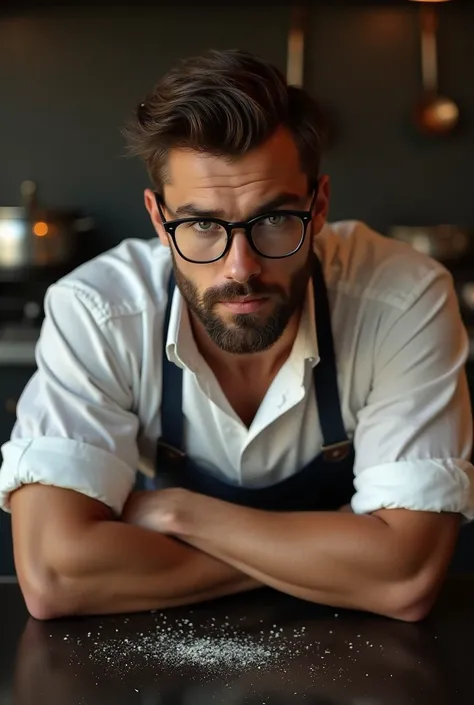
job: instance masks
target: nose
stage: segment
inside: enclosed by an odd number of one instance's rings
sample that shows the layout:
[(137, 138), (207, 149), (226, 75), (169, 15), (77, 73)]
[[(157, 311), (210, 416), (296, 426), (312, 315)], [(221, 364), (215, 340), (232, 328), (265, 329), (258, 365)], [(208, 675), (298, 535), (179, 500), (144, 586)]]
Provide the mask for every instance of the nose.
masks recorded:
[(262, 270), (259, 256), (251, 247), (244, 232), (240, 230), (233, 232), (233, 237), (230, 249), (225, 258), (225, 273), (226, 278), (235, 280), (240, 283), (245, 283), (253, 276), (260, 274)]

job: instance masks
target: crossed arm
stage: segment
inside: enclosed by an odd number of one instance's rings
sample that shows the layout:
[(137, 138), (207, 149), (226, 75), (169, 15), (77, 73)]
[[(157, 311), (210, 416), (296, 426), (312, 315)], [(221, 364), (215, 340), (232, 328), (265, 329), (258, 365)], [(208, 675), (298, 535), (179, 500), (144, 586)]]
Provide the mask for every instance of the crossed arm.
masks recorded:
[(402, 510), (385, 510), (369, 515), (355, 515), (348, 511), (286, 514), (258, 511), (233, 505), (178, 489), (132, 494), (125, 507), (121, 522), (114, 520), (106, 506), (70, 490), (31, 484), (15, 492), (11, 498), (16, 562), (19, 579), (30, 613), (41, 620), (66, 615), (137, 611), (188, 604), (257, 588), (263, 584), (306, 600), (369, 611), (404, 620), (419, 620), (430, 610), (443, 579), (456, 540), (459, 516)]
[[(277, 513), (256, 510), (227, 503), (180, 489), (171, 489), (144, 496), (139, 493), (129, 504), (126, 515), (128, 520), (174, 537), (227, 564), (258, 582), (302, 599), (335, 606), (366, 610), (405, 620), (418, 620), (426, 615), (435, 600), (454, 548), (459, 526), (459, 516), (406, 510), (382, 510), (369, 515), (354, 515), (347, 506), (336, 512)], [(148, 509), (139, 511), (143, 501)]]

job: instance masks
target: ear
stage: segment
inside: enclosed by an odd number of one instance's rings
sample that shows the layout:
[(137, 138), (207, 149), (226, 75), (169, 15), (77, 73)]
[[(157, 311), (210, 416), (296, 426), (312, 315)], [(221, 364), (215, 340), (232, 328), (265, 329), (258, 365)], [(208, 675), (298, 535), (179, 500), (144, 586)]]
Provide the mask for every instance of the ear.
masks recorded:
[(316, 200), (313, 212), (313, 232), (316, 234), (320, 232), (324, 226), (326, 222), (329, 210), (330, 190), (330, 181), (328, 175), (322, 175), (319, 180), (318, 194)]
[(146, 189), (144, 192), (144, 202), (146, 209), (148, 212), (152, 223), (162, 245), (169, 247), (170, 245), (168, 235), (164, 229), (158, 209), (154, 192), (150, 189)]

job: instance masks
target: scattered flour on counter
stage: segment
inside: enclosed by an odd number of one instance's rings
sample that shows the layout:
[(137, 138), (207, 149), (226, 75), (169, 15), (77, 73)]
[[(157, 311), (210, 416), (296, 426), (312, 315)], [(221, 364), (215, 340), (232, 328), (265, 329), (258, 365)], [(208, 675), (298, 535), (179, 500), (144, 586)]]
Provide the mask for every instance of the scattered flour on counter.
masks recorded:
[[(70, 666), (82, 666), (86, 660), (98, 678), (107, 677), (123, 679), (128, 674), (134, 676), (145, 673), (158, 679), (166, 675), (190, 677), (204, 683), (241, 674), (249, 674), (256, 683), (266, 678), (266, 683), (286, 682), (292, 673), (304, 673), (309, 683), (318, 683), (319, 689), (327, 679), (345, 681), (344, 687), (349, 687), (364, 663), (367, 669), (367, 656), (374, 653), (374, 644), (360, 633), (350, 635), (353, 639), (336, 637), (335, 623), (324, 633), (319, 630), (320, 640), (311, 638), (311, 631), (304, 626), (283, 628), (276, 624), (266, 628), (262, 622), (245, 630), (246, 619), (217, 621), (215, 617), (199, 622), (189, 613), (191, 618), (174, 618), (166, 614), (153, 612), (152, 622), (147, 622), (147, 630), (132, 630), (128, 618), (121, 624), (115, 620), (107, 636), (101, 626), (87, 632), (87, 637), (73, 638), (66, 634), (66, 640), (74, 645), (70, 657)], [(384, 646), (380, 644), (380, 658), (385, 660)]]
[(287, 664), (289, 659), (300, 654), (303, 647), (300, 640), (304, 637), (304, 629), (292, 629), (288, 637), (284, 635), (282, 628), (260, 633), (256, 635), (242, 631), (234, 624), (225, 622), (219, 626), (212, 620), (197, 627), (188, 619), (172, 621), (165, 618), (146, 633), (141, 632), (121, 638), (118, 636), (108, 640), (98, 639), (99, 635), (91, 637), (89, 658), (107, 672), (124, 673), (146, 668), (151, 666), (160, 671), (182, 671), (188, 668), (197, 669), (203, 673), (241, 672)]

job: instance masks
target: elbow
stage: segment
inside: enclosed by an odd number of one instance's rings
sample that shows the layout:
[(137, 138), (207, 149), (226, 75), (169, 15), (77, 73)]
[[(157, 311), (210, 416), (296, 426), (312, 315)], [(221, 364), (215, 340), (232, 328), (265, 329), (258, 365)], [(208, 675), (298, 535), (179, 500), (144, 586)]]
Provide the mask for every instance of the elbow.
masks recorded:
[(29, 613), (35, 620), (46, 621), (68, 617), (78, 614), (77, 609), (73, 606), (72, 602), (67, 600), (65, 595), (61, 595), (47, 588), (39, 591), (23, 590), (23, 594), (26, 606)]
[(24, 593), (24, 597), (27, 609), (30, 616), (37, 620), (46, 621), (55, 619), (68, 615), (59, 614), (58, 612), (49, 601), (40, 596), (27, 593)]
[(422, 621), (429, 615), (434, 604), (434, 600), (430, 600), (426, 600), (413, 602), (409, 602), (389, 611), (388, 616), (396, 620), (410, 623), (414, 623)]
[(401, 586), (396, 586), (384, 609), (385, 615), (396, 620), (405, 622), (414, 623), (419, 622), (428, 617), (436, 601), (440, 586), (439, 583), (431, 582), (421, 588), (411, 583)]
[(35, 619), (42, 621), (52, 620), (75, 615), (79, 612), (73, 598), (73, 592), (70, 587), (66, 586), (65, 582), (52, 575), (44, 576), (29, 576), (29, 579), (19, 577), (19, 581), (26, 607), (30, 615)]

